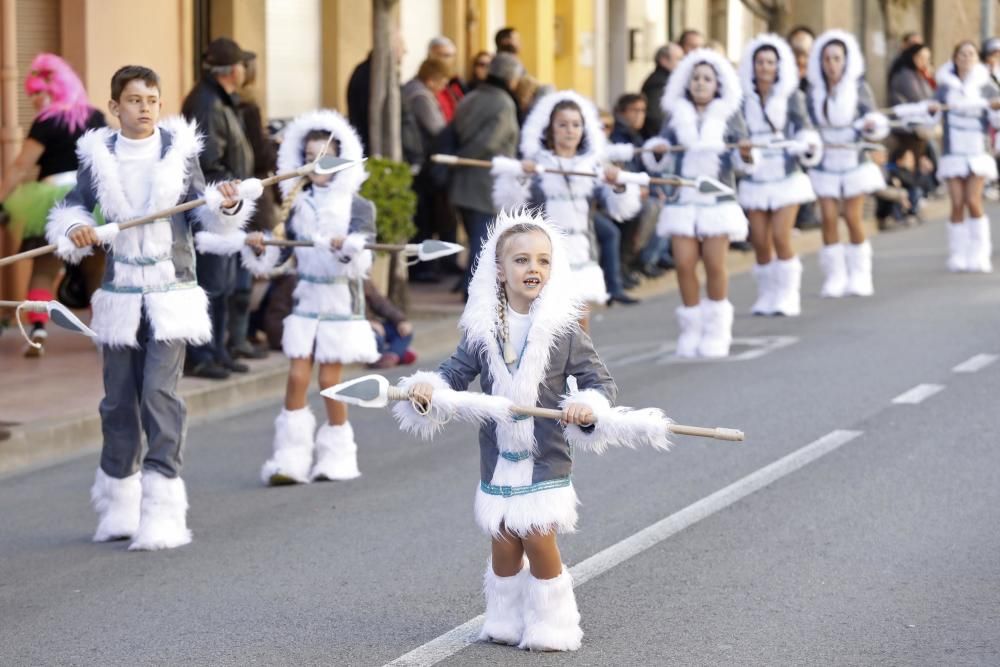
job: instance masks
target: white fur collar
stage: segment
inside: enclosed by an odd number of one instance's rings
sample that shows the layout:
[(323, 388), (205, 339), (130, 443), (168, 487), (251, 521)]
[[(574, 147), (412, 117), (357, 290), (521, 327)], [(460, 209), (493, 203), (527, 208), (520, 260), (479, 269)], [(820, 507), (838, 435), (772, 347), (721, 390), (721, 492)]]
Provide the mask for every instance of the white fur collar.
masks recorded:
[[(740, 63), (739, 74), (746, 99), (747, 119), (749, 123), (757, 121), (751, 128), (753, 132), (763, 130), (757, 125), (763, 125), (768, 129), (762, 114), (765, 113), (771, 124), (780, 132), (786, 126), (788, 99), (799, 86), (799, 75), (793, 53), (785, 40), (776, 34), (768, 33), (759, 35), (745, 47)], [(776, 49), (778, 62), (778, 76), (763, 107), (756, 90), (753, 59), (756, 52), (764, 45)]]
[(595, 155), (603, 157), (606, 149), (607, 142), (596, 108), (592, 102), (574, 91), (569, 90), (549, 93), (536, 102), (524, 123), (521, 132), (520, 150), (524, 158), (531, 159), (539, 152), (547, 149), (544, 143), (544, 133), (549, 124), (553, 109), (557, 103), (564, 101), (574, 101), (581, 109), (584, 122), (584, 138), (587, 150), (580, 155)]
[(91, 171), (96, 194), (104, 216), (108, 221), (121, 222), (140, 217), (176, 205), (185, 192), (190, 158), (195, 157), (200, 153), (203, 144), (194, 121), (189, 122), (179, 115), (161, 120), (160, 125), (162, 141), (170, 145), (159, 160), (154, 175), (149, 199), (143, 207), (133, 207), (125, 195), (118, 164), (110, 148), (118, 131), (108, 128), (92, 129), (77, 141), (77, 152), (80, 162)]
[[(302, 114), (289, 123), (282, 132), (282, 141), (277, 158), (277, 168), (280, 173), (297, 169), (304, 164), (304, 138), (312, 130), (323, 130), (329, 132), (340, 144), (340, 157), (351, 160), (360, 161), (364, 156), (364, 150), (359, 135), (346, 119), (334, 110), (322, 109)], [(351, 194), (357, 193), (368, 175), (364, 165), (357, 165), (336, 174), (330, 186), (336, 190)], [(297, 179), (288, 179), (280, 183), (283, 194), (287, 195), (294, 186)]]
[[(827, 124), (838, 127), (850, 125), (856, 118), (859, 81), (864, 75), (865, 67), (863, 54), (854, 35), (839, 29), (833, 29), (825, 32), (819, 36), (810, 52), (807, 71), (807, 77), (811, 87), (811, 98), (814, 115), (821, 123), (825, 120)], [(835, 40), (844, 43), (846, 51), (845, 72), (833, 91), (828, 91), (821, 64), (821, 56), (824, 49), (830, 42)]]
[[(573, 290), (572, 275), (562, 233), (540, 213), (521, 209), (510, 212), (502, 211), (497, 215), (477, 260), (469, 288), (469, 299), (460, 321), (460, 327), (464, 332), (471, 352), (484, 351), (493, 381), (493, 393), (506, 397), (519, 404), (536, 405), (539, 385), (545, 378), (550, 354), (559, 337), (575, 328), (584, 306)], [(551, 277), (530, 309), (531, 325), (520, 363), (512, 374), (504, 363), (498, 339), (499, 330), (498, 311), (499, 305), (497, 268), (495, 259), (497, 241), (502, 232), (519, 223), (529, 223), (539, 227), (549, 236), (552, 244)], [(524, 450), (534, 447), (532, 420), (497, 423), (499, 441), (504, 449)]]
[(982, 97), (982, 89), (989, 81), (989, 72), (985, 66), (980, 63), (975, 64), (964, 79), (960, 79), (956, 71), (953, 61), (948, 61), (939, 67), (935, 76), (938, 85), (947, 87), (949, 96), (954, 92), (966, 99), (978, 99)]
[[(661, 107), (668, 116), (668, 124), (676, 133), (680, 144), (690, 148), (698, 148), (723, 151), (725, 130), (729, 118), (738, 111), (742, 100), (742, 93), (736, 73), (732, 66), (723, 56), (709, 49), (697, 49), (686, 55), (671, 75), (661, 100)], [(700, 118), (692, 102), (688, 99), (687, 90), (694, 67), (703, 63), (709, 64), (716, 73), (719, 88), (717, 97), (707, 105)]]

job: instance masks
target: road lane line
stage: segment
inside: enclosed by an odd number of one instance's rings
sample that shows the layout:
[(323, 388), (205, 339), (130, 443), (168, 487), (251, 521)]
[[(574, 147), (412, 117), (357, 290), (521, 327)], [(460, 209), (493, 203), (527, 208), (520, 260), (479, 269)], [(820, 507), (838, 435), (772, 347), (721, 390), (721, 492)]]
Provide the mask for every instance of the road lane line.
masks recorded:
[(1000, 356), (995, 354), (978, 354), (955, 366), (952, 371), (956, 373), (974, 373), (988, 366), (997, 360)]
[(932, 384), (920, 384), (896, 397), (890, 401), (894, 404), (903, 404), (916, 405), (945, 389), (943, 385)]
[[(835, 430), (813, 442), (754, 472), (586, 559), (570, 569), (576, 587), (658, 544), (666, 539), (809, 464), (862, 435), (861, 431)], [(448, 658), (476, 641), (485, 616), (480, 615), (388, 663), (384, 667), (427, 667)]]

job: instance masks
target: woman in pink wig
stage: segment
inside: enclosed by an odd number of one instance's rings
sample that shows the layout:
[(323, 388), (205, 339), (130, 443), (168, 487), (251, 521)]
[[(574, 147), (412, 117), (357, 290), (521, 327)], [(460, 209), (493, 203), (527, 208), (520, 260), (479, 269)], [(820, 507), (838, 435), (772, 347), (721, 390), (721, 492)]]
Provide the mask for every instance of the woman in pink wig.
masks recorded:
[[(25, 81), (25, 89), (37, 112), (19, 154), (4, 174), (0, 186), (0, 200), (10, 219), (10, 235), (23, 251), (46, 244), (44, 233), (48, 210), (71, 190), (76, 180), (77, 159), (75, 148), (77, 140), (88, 130), (105, 126), (104, 115), (89, 103), (83, 84), (69, 65), (57, 55), (42, 53), (35, 57)], [(53, 255), (45, 255), (34, 260), (27, 287), (27, 299), (47, 301), (52, 299), (52, 288), (60, 268), (60, 261)], [(38, 344), (44, 343), (46, 315), (33, 313), (28, 316), (32, 326), (31, 339)], [(25, 288), (23, 279), (5, 281), (5, 291), (12, 291), (8, 298), (23, 299)], [(27, 347), (26, 355), (39, 356), (44, 348)], [(30, 180), (37, 166), (37, 180)]]

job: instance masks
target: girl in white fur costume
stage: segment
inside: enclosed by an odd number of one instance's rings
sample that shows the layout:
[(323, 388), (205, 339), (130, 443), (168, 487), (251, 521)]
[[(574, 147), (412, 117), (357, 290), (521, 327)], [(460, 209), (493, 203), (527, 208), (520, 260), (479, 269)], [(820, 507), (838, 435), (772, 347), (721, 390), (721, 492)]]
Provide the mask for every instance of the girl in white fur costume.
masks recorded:
[[(680, 331), (675, 354), (682, 357), (723, 357), (728, 356), (732, 337), (733, 307), (729, 301), (726, 262), (730, 241), (746, 239), (748, 221), (738, 203), (731, 198), (721, 200), (688, 187), (667, 187), (667, 200), (660, 213), (657, 234), (670, 237), (682, 302), (676, 310)], [(670, 172), (688, 178), (709, 175), (735, 188), (735, 171), (750, 171), (753, 159), (745, 125), (739, 112), (742, 95), (736, 72), (724, 57), (709, 49), (697, 49), (686, 56), (672, 73), (660, 103), (666, 117), (660, 136), (649, 140), (645, 147), (651, 149), (673, 145), (685, 147), (683, 152), (665, 153), (658, 160), (652, 151), (642, 153), (644, 162), (651, 172)], [(702, 302), (696, 269), (699, 259), (703, 262), (707, 276), (706, 289), (708, 299)], [(740, 143), (739, 150), (726, 149), (726, 143)]]
[[(554, 224), (536, 213), (500, 213), (485, 243), (471, 282), (468, 303), (460, 321), (463, 335), (457, 351), (434, 372), (419, 372), (399, 382), (424, 409), (418, 412), (410, 402), (398, 402), (393, 410), (403, 429), (430, 438), (443, 423), (425, 408), (472, 410), (483, 423), (479, 433), (481, 460), (475, 500), (475, 521), (492, 539), (492, 555), (485, 572), (486, 613), (480, 639), (536, 650), (577, 650), (583, 637), (571, 577), (562, 562), (555, 535), (575, 530), (578, 500), (571, 480), (573, 452), (585, 449), (601, 452), (611, 444), (667, 446), (664, 416), (657, 410), (628, 411), (611, 407), (618, 390), (578, 321), (583, 304), (571, 268), (572, 246)], [(562, 421), (510, 417), (508, 403), (563, 409)], [(477, 376), (488, 401), (463, 392)], [(449, 400), (448, 392), (434, 393), (446, 389), (458, 390)], [(635, 420), (623, 429), (622, 419)]]
[[(375, 239), (375, 207), (357, 194), (368, 173), (360, 164), (332, 175), (311, 174), (298, 181), (282, 181), (286, 212), (291, 210), (285, 226), (287, 238), (313, 241), (312, 247), (294, 247), (298, 275), (293, 312), (283, 321), (282, 349), (290, 361), (284, 408), (276, 420), (272, 457), (262, 466), (261, 477), (269, 485), (304, 483), (317, 480), (345, 480), (358, 477), (357, 447), (345, 404), (325, 398), (327, 421), (316, 431), (315, 419), (306, 401), (314, 362), (319, 363), (319, 385), (325, 389), (340, 382), (343, 364), (374, 362), (379, 358), (374, 334), (365, 316), (363, 281), (372, 264), (372, 252), (363, 247)], [(322, 151), (351, 160), (361, 160), (364, 154), (358, 135), (346, 120), (335, 111), (321, 110), (301, 115), (286, 127), (278, 156), (278, 171), (291, 171), (316, 158)], [(270, 245), (260, 257), (248, 247), (241, 252), (245, 264), (255, 274), (268, 274), (281, 259), (278, 249)], [(199, 233), (198, 243), (203, 248), (219, 242), (242, 246), (244, 239), (237, 235), (226, 240)], [(259, 234), (250, 234), (249, 242), (257, 244)]]
[[(837, 298), (845, 295), (870, 296), (874, 291), (872, 277), (872, 250), (862, 223), (864, 195), (886, 188), (880, 169), (868, 157), (866, 152), (856, 148), (826, 147), (821, 162), (810, 171), (810, 177), (821, 207), (823, 247), (819, 258), (825, 278), (820, 296)], [(862, 139), (879, 142), (889, 134), (888, 118), (877, 111), (872, 92), (864, 77), (864, 59), (855, 37), (851, 33), (834, 29), (820, 35), (811, 51), (808, 65), (809, 93), (808, 106), (811, 116), (825, 143), (855, 143)], [(850, 243), (845, 246), (839, 242), (838, 222), (841, 207), (848, 229)]]
[(985, 182), (997, 179), (997, 166), (990, 149), (988, 124), (1000, 129), (1000, 92), (990, 78), (988, 70), (978, 61), (978, 54), (972, 42), (964, 41), (957, 46), (950, 61), (939, 67), (936, 76), (937, 83), (936, 100), (944, 104), (967, 107), (943, 112), (942, 154), (938, 164), (937, 177), (946, 182), (951, 200), (950, 223), (948, 227), (949, 252), (948, 269), (952, 271), (991, 272), (992, 268), (991, 254), (992, 250), (989, 220), (984, 211), (982, 199)]
[[(547, 217), (567, 235), (567, 247), (575, 284), (585, 302), (604, 304), (608, 299), (604, 276), (597, 258), (591, 207), (596, 203), (604, 208), (613, 219), (623, 221), (635, 216), (641, 207), (639, 187), (634, 181), (626, 183), (627, 175), (615, 166), (603, 166), (603, 160), (609, 158), (606, 139), (593, 104), (572, 90), (547, 94), (533, 108), (522, 128), (520, 149), (523, 161), (495, 156), (492, 172), (495, 177), (493, 199), (498, 209), (509, 209), (527, 204), (542, 207)], [(546, 169), (594, 173), (595, 177), (562, 175), (546, 173)], [(587, 318), (585, 310), (581, 325), (587, 328)]]
[(766, 144), (792, 139), (799, 145), (793, 147), (760, 149), (760, 158), (753, 172), (739, 182), (739, 201), (747, 211), (750, 223), (750, 238), (756, 257), (753, 274), (757, 287), (758, 296), (751, 309), (752, 314), (797, 316), (801, 311), (800, 286), (802, 266), (791, 244), (791, 233), (800, 205), (813, 202), (816, 198), (810, 180), (801, 167), (816, 166), (822, 156), (822, 142), (809, 117), (794, 55), (784, 39), (775, 34), (762, 34), (750, 42), (744, 50), (740, 63), (739, 73), (744, 92), (743, 114), (752, 142)]

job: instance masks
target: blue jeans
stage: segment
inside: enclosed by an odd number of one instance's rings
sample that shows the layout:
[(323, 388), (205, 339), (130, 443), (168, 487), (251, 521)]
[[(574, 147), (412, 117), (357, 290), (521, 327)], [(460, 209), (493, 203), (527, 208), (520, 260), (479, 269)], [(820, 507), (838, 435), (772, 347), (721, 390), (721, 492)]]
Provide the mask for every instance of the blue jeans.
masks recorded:
[(391, 352), (401, 357), (411, 345), (413, 338), (413, 334), (406, 336), (400, 335), (395, 324), (385, 319), (382, 323), (385, 330), (385, 336), (379, 336), (376, 331), (376, 335), (377, 348), (380, 354)]
[(598, 211), (594, 213), (594, 226), (599, 248), (599, 262), (604, 275), (607, 291), (612, 295), (619, 295), (624, 292), (622, 276), (620, 255), (621, 247), (621, 233), (618, 227), (609, 217)]
[(473, 268), (486, 240), (489, 225), (495, 216), (492, 212), (486, 212), (460, 207), (459, 210), (462, 218), (463, 226), (468, 237), (469, 245), (469, 259), (463, 280), (463, 292), (467, 294), (472, 275)]
[(228, 320), (229, 300), (236, 287), (238, 258), (234, 255), (220, 255), (198, 253), (196, 257), (196, 268), (198, 283), (205, 291), (209, 301), (209, 312), (212, 328), (212, 341), (202, 345), (188, 347), (188, 354), (193, 365), (214, 362), (222, 364), (230, 360), (225, 344)]

